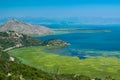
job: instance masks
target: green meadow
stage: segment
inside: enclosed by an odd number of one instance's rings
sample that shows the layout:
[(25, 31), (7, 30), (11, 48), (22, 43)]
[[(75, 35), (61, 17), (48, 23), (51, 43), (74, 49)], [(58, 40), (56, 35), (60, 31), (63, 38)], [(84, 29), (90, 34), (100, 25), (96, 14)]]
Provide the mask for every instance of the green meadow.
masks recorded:
[(78, 57), (68, 56), (62, 56), (52, 53), (48, 53), (44, 52), (44, 48), (45, 49), (49, 47), (38, 46), (36, 47), (27, 47), (15, 49), (8, 51), (8, 53), (12, 56), (13, 56), (19, 59), (20, 62), (36, 68), (41, 69), (49, 73), (62, 74), (77, 74), (89, 76), (92, 78), (96, 77), (105, 78), (107, 76), (111, 76), (116, 79), (118, 80), (120, 79), (119, 74), (120, 76), (120, 59), (115, 57), (92, 57), (84, 59), (79, 59)]

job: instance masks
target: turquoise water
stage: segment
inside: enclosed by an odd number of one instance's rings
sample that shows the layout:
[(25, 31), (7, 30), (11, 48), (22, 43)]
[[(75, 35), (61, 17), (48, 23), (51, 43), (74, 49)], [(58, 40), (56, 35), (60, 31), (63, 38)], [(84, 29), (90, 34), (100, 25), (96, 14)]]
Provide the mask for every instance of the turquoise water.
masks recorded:
[[(102, 55), (103, 54), (99, 54), (99, 52), (98, 53), (98, 55), (96, 51), (114, 51), (120, 51), (120, 29), (119, 27), (115, 27), (113, 26), (114, 27), (109, 27), (109, 30), (113, 31), (111, 32), (104, 32), (88, 33), (71, 33), (67, 34), (53, 35), (41, 37), (36, 37), (39, 39), (45, 40), (50, 39), (61, 39), (71, 44), (71, 45), (65, 48), (59, 49), (51, 50), (51, 52), (58, 53), (63, 55), (65, 54), (70, 55), (74, 55), (80, 57), (86, 56), (85, 54), (87, 54), (87, 56), (98, 56)], [(86, 53), (86, 50), (93, 50), (93, 53), (89, 54), (89, 53), (90, 52)], [(106, 29), (106, 27), (102, 27), (100, 28), (99, 26), (99, 29)], [(117, 55), (113, 55), (113, 56), (117, 56), (118, 54)]]

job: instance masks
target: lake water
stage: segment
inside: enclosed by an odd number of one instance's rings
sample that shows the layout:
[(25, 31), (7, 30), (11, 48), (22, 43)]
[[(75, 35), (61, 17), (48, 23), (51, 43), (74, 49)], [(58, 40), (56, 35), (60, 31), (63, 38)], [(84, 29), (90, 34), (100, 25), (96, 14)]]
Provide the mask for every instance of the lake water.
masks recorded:
[[(118, 27), (114, 26), (110, 27), (106, 26), (108, 27), (99, 27), (99, 29), (108, 29), (112, 31), (113, 32), (104, 32), (88, 33), (72, 33), (66, 34), (52, 35), (40, 37), (37, 37), (37, 38), (42, 40), (53, 39), (53, 38), (56, 39), (60, 39), (65, 41), (71, 44), (71, 45), (65, 48), (60, 49), (56, 49), (50, 51), (56, 53), (57, 53), (61, 55), (67, 55), (78, 56), (80, 58), (84, 58), (86, 56), (99, 56), (103, 54), (99, 54), (99, 52), (98, 53), (98, 55), (96, 51), (110, 51), (110, 52), (113, 51), (120, 51), (120, 28), (117, 26)], [(89, 53), (92, 49), (93, 53), (89, 54)], [(88, 53), (85, 52), (87, 51)], [(117, 55), (112, 55), (115, 56)]]

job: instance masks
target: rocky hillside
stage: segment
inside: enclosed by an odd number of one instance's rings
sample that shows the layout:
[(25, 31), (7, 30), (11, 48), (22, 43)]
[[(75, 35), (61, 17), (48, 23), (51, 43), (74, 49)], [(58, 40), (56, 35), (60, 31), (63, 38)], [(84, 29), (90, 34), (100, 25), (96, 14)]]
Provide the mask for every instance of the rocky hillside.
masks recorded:
[(25, 34), (30, 35), (42, 35), (51, 34), (54, 32), (52, 30), (44, 26), (37, 26), (29, 24), (19, 21), (15, 19), (9, 19), (9, 20), (2, 25), (1, 24), (0, 31), (15, 31), (16, 32)]
[(9, 49), (7, 50), (17, 47), (32, 46), (36, 46), (41, 44), (42, 42), (39, 40), (33, 38), (29, 36), (22, 34), (12, 31), (7, 31), (5, 32), (0, 32), (0, 48), (3, 49)]

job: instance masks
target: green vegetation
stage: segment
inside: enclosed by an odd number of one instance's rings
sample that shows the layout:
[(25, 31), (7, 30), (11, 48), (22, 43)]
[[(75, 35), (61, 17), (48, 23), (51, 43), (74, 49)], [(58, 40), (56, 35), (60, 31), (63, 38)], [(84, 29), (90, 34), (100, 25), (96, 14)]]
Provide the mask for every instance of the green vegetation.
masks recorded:
[[(36, 68), (41, 69), (49, 73), (58, 74), (60, 75), (65, 74), (77, 74), (84, 75), (88, 76), (92, 78), (98, 77), (99, 78), (111, 78), (113, 77), (114, 78), (118, 80), (120, 79), (119, 74), (120, 76), (120, 59), (113, 57), (93, 57), (89, 58), (82, 60), (84, 59), (80, 60), (79, 58), (75, 57), (65, 56), (61, 56), (54, 54), (50, 54), (43, 51), (45, 49), (50, 47), (51, 46), (47, 47), (40, 46), (36, 47), (26, 47), (12, 50), (8, 52), (11, 55), (18, 58), (20, 61), (21, 62), (28, 65)], [(113, 76), (111, 77), (109, 76)], [(97, 78), (95, 79), (97, 80)]]
[(91, 79), (87, 76), (81, 75), (68, 74), (64, 75), (66, 74), (59, 75), (55, 74), (50, 74), (49, 72), (49, 74), (39, 69), (34, 68), (20, 63), (12, 62), (0, 59), (0, 80), (89, 80)]
[[(21, 58), (13, 55), (13, 56), (8, 54), (8, 53), (5, 52), (15, 48), (19, 48), (22, 49), (19, 47), (30, 46), (28, 47), (33, 46), (43, 45), (47, 47), (47, 49), (56, 48), (67, 46), (67, 43), (61, 40), (56, 39), (52, 40), (42, 41), (35, 39), (29, 36), (17, 33), (13, 31), (8, 31), (6, 32), (0, 32), (0, 80), (72, 80), (81, 79), (85, 78), (83, 79), (87, 80), (91, 79), (87, 76), (85, 76), (79, 75), (75, 77), (74, 78), (75, 74), (70, 74), (72, 75), (66, 74), (58, 75), (58, 68), (55, 69), (54, 73), (48, 73), (41, 70), (41, 68), (38, 69), (33, 66), (32, 66), (29, 64), (27, 65), (20, 63), (24, 61), (27, 63), (27, 61), (23, 60), (21, 56)], [(43, 49), (43, 47), (40, 48)], [(26, 58), (28, 56), (27, 54)], [(28, 66), (29, 65), (31, 66)]]
[[(9, 57), (10, 57), (8, 54), (2, 51), (0, 51), (0, 80), (77, 80), (77, 79), (81, 80), (85, 79), (83, 80), (90, 80), (90, 77), (82, 75), (69, 74), (65, 74), (59, 75), (56, 73), (50, 74), (52, 73), (47, 73), (41, 70), (42, 69), (37, 69), (21, 63), (18, 61), (19, 60), (15, 58), (15, 61), (10, 61)], [(56, 70), (57, 72), (57, 67)]]
[(0, 49), (0, 59), (6, 60), (9, 59), (9, 54)]
[(53, 80), (52, 76), (47, 73), (44, 72), (38, 69), (36, 69), (26, 65), (17, 63), (16, 62), (12, 62), (0, 59), (0, 80)]
[[(78, 57), (62, 56), (56, 54), (50, 53), (52, 54), (44, 52), (44, 50), (49, 49), (64, 47), (68, 45), (68, 43), (58, 39), (53, 39), (44, 41), (40, 41), (29, 36), (17, 33), (13, 31), (8, 31), (6, 32), (0, 32), (0, 80), (89, 80), (93, 78), (93, 79), (97, 80), (101, 80), (102, 78), (106, 80), (111, 80), (120, 79), (119, 77), (120, 73), (120, 59), (113, 57), (108, 57), (110, 58), (104, 57), (92, 57), (82, 60), (81, 61)], [(118, 52), (116, 55), (117, 55), (120, 53)], [(5, 52), (8, 51), (8, 53)], [(32, 46), (37, 46), (35, 47)], [(24, 47), (22, 48), (19, 47)]]
[(49, 39), (44, 41), (43, 41), (42, 45), (45, 46), (49, 46), (55, 48), (59, 48), (64, 47), (69, 45), (70, 44), (62, 40), (58, 39)]
[(0, 48), (3, 49), (10, 48), (11, 47), (15, 47), (28, 46), (36, 46), (41, 44), (42, 42), (39, 40), (33, 38), (29, 36), (17, 33), (13, 31), (9, 31), (5, 32), (0, 32)]
[[(16, 61), (10, 61), (9, 58), (10, 57), (9, 54), (8, 54), (5, 52), (1, 50), (0, 51), (0, 80), (29, 80), (27, 79), (32, 80), (36, 79), (39, 80), (54, 80), (52, 76), (52, 75), (49, 74), (39, 69), (34, 68), (26, 65), (24, 64), (19, 63)], [(17, 60), (16, 58), (15, 60)]]

